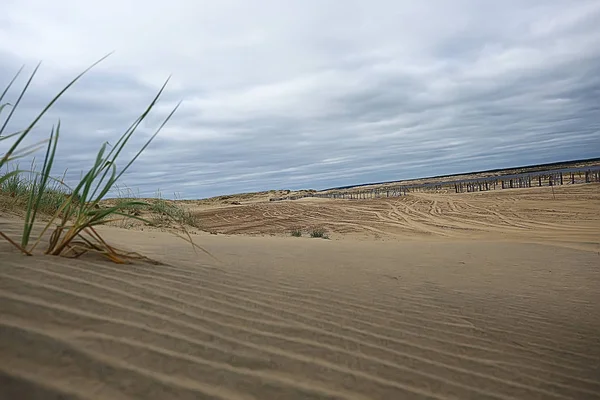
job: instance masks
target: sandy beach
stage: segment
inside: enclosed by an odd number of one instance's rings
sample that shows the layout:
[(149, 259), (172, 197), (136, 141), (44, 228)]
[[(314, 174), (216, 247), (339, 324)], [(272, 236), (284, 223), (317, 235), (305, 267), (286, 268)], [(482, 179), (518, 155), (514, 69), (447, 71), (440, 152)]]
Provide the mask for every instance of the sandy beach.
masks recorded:
[[(166, 232), (105, 227), (102, 231), (110, 242), (145, 255), (159, 262), (118, 265), (89, 256), (77, 260), (46, 256), (23, 257), (7, 243), (0, 241), (0, 399), (501, 399), (600, 399), (600, 185), (591, 184), (557, 188), (553, 198), (550, 188), (512, 190), (465, 194), (420, 193), (400, 198), (362, 201), (306, 200), (204, 208), (197, 210), (210, 233), (193, 234), (193, 240), (214, 255), (214, 259)], [(290, 227), (324, 226), (332, 239), (289, 237)], [(20, 226), (17, 217), (0, 215), (0, 231), (16, 234)]]

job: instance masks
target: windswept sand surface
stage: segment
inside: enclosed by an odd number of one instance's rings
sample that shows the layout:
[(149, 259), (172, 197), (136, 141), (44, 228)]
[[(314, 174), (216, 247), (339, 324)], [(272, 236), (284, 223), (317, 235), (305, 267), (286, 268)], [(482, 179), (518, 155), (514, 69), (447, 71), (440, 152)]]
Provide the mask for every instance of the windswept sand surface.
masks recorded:
[[(347, 229), (380, 230), (388, 240), (359, 240), (350, 232), (339, 241), (304, 238), (196, 235), (194, 239), (219, 259), (195, 253), (186, 244), (166, 233), (104, 229), (106, 238), (168, 264), (116, 265), (90, 258), (78, 260), (44, 257), (23, 257), (0, 241), (0, 399), (13, 399), (457, 399), (600, 399), (600, 256), (588, 243), (599, 240), (590, 230), (598, 224), (598, 186), (579, 187), (581, 200), (557, 191), (555, 203), (531, 191), (529, 200), (519, 198), (521, 191), (497, 193), (497, 207), (487, 193), (470, 196), (422, 195), (396, 200), (375, 201), (370, 215), (367, 202), (349, 202), (343, 219), (329, 213), (333, 203), (278, 203), (275, 207), (316, 207), (323, 207), (322, 215), (331, 215)], [(14, 220), (0, 218), (0, 230), (14, 233), (17, 227)], [(274, 217), (265, 214), (265, 226), (273, 226)], [(526, 233), (540, 243), (523, 243)], [(461, 223), (472, 230), (453, 229)]]
[(307, 231), (314, 227), (324, 227), (331, 233), (333, 239), (349, 237), (397, 240), (446, 239), (507, 239), (533, 242), (552, 243), (596, 251), (600, 251), (600, 184), (566, 186), (535, 188), (456, 194), (427, 192), (415, 193), (403, 197), (359, 200), (305, 199), (297, 201), (267, 202), (199, 211), (199, 215), (206, 230), (226, 234), (289, 234), (290, 230), (297, 227)]

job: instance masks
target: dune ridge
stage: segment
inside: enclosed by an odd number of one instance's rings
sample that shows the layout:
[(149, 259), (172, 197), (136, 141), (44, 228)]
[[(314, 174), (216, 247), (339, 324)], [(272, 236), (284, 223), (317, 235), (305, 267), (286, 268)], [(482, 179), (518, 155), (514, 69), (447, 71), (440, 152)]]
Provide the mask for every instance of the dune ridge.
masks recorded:
[[(599, 257), (590, 244), (598, 208), (582, 206), (575, 198), (563, 198), (558, 204), (575, 204), (566, 210), (569, 222), (545, 220), (543, 211), (526, 214), (527, 202), (496, 212), (491, 198), (421, 194), (392, 202), (387, 214), (378, 208), (386, 203), (351, 202), (345, 215), (355, 214), (354, 224), (361, 226), (360, 212), (376, 219), (365, 223), (365, 230), (388, 217), (412, 233), (403, 240), (364, 240), (350, 234), (335, 240), (266, 236), (194, 235), (195, 239), (218, 258), (218, 262), (164, 232), (102, 228), (106, 236), (159, 262), (117, 265), (93, 258), (23, 257), (5, 243), (0, 243), (0, 398), (39, 399), (567, 399), (600, 399), (600, 282)], [(485, 235), (456, 235), (454, 229), (432, 225), (436, 218), (476, 227), (485, 225)], [(3, 216), (0, 223), (4, 232), (17, 233), (18, 221)], [(465, 208), (482, 211), (465, 222), (451, 211)], [(274, 207), (318, 207), (302, 201)], [(514, 194), (498, 199), (499, 208), (512, 201)], [(319, 202), (324, 217), (334, 202)], [(273, 217), (264, 216), (266, 230), (273, 229)], [(588, 190), (588, 198), (595, 198), (597, 189)], [(538, 201), (538, 210), (552, 207)], [(530, 244), (521, 239), (530, 231)]]
[(316, 226), (325, 226), (336, 237), (341, 238), (351, 236), (372, 239), (406, 240), (412, 238), (463, 239), (516, 239), (556, 244), (590, 250), (600, 251), (600, 244), (597, 233), (600, 226), (597, 208), (589, 205), (600, 203), (599, 184), (558, 186), (553, 189), (546, 187), (484, 192), (453, 194), (431, 191), (393, 198), (354, 200), (306, 199), (294, 201), (251, 203), (241, 206), (203, 209), (198, 207), (198, 215), (207, 230), (225, 234), (285, 234), (295, 227), (307, 229)]

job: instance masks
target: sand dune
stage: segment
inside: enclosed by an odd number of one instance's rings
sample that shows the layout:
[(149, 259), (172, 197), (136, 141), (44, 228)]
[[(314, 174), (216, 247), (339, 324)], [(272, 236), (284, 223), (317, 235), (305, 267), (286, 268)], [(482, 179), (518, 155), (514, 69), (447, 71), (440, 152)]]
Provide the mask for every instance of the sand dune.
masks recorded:
[[(576, 197), (557, 190), (554, 203), (542, 191), (514, 191), (468, 195), (421, 194), (391, 201), (347, 202), (345, 210), (338, 201), (263, 204), (212, 211), (212, 230), (279, 233), (302, 214), (329, 227), (340, 241), (303, 238), (196, 235), (195, 239), (219, 259), (195, 253), (186, 244), (166, 233), (104, 229), (108, 237), (165, 264), (116, 265), (92, 259), (71, 260), (48, 257), (24, 257), (0, 242), (0, 399), (21, 399), (588, 399), (600, 398), (600, 254), (592, 248), (598, 240), (598, 185), (580, 186)], [(0, 218), (0, 230), (16, 232), (16, 220)], [(358, 239), (365, 233), (376, 233), (387, 240)]]
[(428, 192), (416, 193), (404, 197), (360, 200), (303, 199), (304, 201), (265, 202), (236, 207), (223, 207), (218, 209), (200, 210), (199, 214), (206, 230), (228, 234), (289, 234), (290, 229), (297, 227), (307, 229), (318, 226), (326, 227), (334, 239), (347, 237), (401, 240), (426, 238), (433, 239), (515, 239), (569, 245), (600, 251), (600, 217), (598, 213), (600, 202), (600, 185), (594, 184), (555, 187), (554, 193), (549, 187), (457, 194)]

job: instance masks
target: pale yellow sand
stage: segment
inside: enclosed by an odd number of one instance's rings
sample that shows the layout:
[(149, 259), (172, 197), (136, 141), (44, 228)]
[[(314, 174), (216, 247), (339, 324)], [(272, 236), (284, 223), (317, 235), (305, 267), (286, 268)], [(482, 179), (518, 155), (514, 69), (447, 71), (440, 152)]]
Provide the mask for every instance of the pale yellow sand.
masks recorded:
[[(167, 263), (163, 265), (116, 265), (90, 258), (79, 260), (21, 256), (0, 241), (0, 399), (296, 399), (329, 398), (352, 399), (600, 399), (600, 255), (597, 248), (600, 234), (600, 186), (587, 184), (574, 193), (556, 190), (556, 201), (548, 191), (520, 190), (459, 196), (428, 194), (370, 202), (298, 202), (251, 205), (264, 216), (234, 206), (226, 216), (219, 208), (207, 217), (229, 221), (212, 229), (281, 233), (300, 214), (331, 227), (333, 240), (270, 236), (260, 237), (200, 235), (193, 237), (220, 260), (194, 253), (186, 244), (166, 233), (104, 229), (107, 239)], [(17, 227), (13, 218), (0, 217), (0, 230), (14, 232)]]
[(506, 240), (547, 243), (596, 251), (600, 251), (600, 184), (595, 184), (566, 186), (533, 188), (457, 194), (415, 193), (405, 197), (358, 200), (339, 200), (308, 198), (296, 201), (266, 202), (238, 206), (206, 209), (198, 207), (200, 217), (206, 230), (220, 233), (265, 234), (288, 235), (292, 228), (326, 227), (333, 239), (357, 238), (401, 241), (412, 240), (470, 240), (475, 239)]

